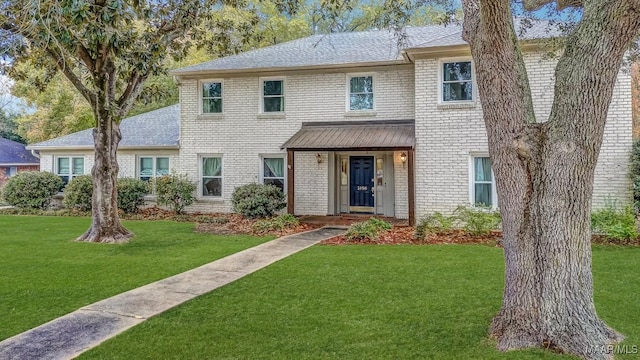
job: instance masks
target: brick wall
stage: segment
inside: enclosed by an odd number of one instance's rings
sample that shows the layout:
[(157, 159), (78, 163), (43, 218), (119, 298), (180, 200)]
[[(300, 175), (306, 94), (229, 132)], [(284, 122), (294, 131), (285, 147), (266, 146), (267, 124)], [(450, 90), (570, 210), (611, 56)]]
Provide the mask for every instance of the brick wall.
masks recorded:
[[(440, 64), (437, 60), (418, 60), (415, 67), (416, 99), (416, 216), (436, 211), (449, 212), (459, 205), (469, 203), (470, 157), (474, 155), (488, 155), (488, 150), (481, 106), (479, 102), (470, 107), (446, 108), (438, 105), (438, 72)], [(631, 109), (630, 76), (621, 72), (618, 78), (610, 110), (603, 143), (596, 171), (594, 187), (594, 207), (603, 206), (606, 197), (625, 201), (629, 199), (629, 183), (627, 177), (627, 172), (631, 142)], [(534, 54), (528, 54), (525, 59), (534, 103), (534, 110), (539, 121), (544, 121), (549, 114), (553, 98), (553, 83), (555, 62)]]
[[(200, 177), (199, 160), (202, 155), (214, 155), (223, 157), (223, 176), (222, 197), (218, 199), (199, 199), (198, 203), (190, 207), (188, 211), (231, 211), (230, 197), (235, 187), (260, 180), (260, 162), (263, 155), (285, 155), (280, 146), (299, 130), (303, 122), (318, 121), (347, 121), (412, 119), (414, 115), (413, 69), (390, 67), (390, 70), (374, 72), (375, 113), (351, 114), (346, 111), (347, 87), (347, 73), (290, 75), (285, 77), (285, 116), (259, 115), (261, 83), (259, 77), (233, 78), (223, 79), (223, 115), (199, 115), (198, 80), (182, 80), (180, 88), (181, 108), (180, 153), (179, 170), (198, 182)], [(326, 214), (328, 202), (328, 162), (317, 163), (316, 152), (297, 152), (296, 157), (296, 172), (295, 185), (296, 189), (295, 210), (297, 214)], [(399, 178), (395, 184), (403, 183)], [(326, 161), (327, 153), (322, 153)], [(406, 198), (406, 191), (402, 196)]]

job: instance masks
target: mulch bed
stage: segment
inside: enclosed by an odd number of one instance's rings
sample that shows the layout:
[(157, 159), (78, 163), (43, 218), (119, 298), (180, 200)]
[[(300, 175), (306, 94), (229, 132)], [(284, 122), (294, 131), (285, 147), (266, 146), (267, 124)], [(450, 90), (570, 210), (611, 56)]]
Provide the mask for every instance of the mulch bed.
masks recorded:
[[(295, 227), (287, 229), (270, 231), (266, 233), (258, 233), (253, 230), (253, 225), (257, 220), (243, 218), (240, 214), (226, 213), (207, 214), (201, 213), (196, 213), (177, 215), (173, 212), (156, 207), (141, 209), (139, 213), (131, 215), (120, 214), (123, 219), (136, 220), (168, 220), (190, 222), (196, 222), (196, 232), (225, 235), (230, 234), (270, 235), (279, 237), (320, 228), (322, 224), (310, 224), (302, 223)], [(322, 241), (321, 244), (326, 245), (360, 244), (375, 245), (411, 244), (416, 245), (441, 244), (480, 244), (490, 246), (500, 247), (501, 231), (494, 231), (485, 236), (477, 236), (469, 234), (461, 230), (453, 230), (445, 233), (431, 234), (422, 239), (414, 239), (414, 227), (409, 227), (398, 226), (381, 234), (378, 239), (372, 240), (348, 241), (345, 236), (338, 236)], [(592, 243), (606, 245), (640, 246), (640, 238), (626, 241), (614, 240), (602, 235), (592, 235)]]

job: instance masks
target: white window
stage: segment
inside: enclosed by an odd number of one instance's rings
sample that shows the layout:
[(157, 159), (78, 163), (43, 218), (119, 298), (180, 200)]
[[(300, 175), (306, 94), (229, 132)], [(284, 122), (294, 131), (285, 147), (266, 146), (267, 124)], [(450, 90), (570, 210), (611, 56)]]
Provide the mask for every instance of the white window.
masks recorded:
[(17, 167), (13, 166), (11, 167), (9, 167), (7, 173), (8, 177), (11, 177), (16, 175), (17, 173)]
[(349, 111), (372, 110), (374, 109), (374, 100), (373, 75), (348, 75), (348, 83), (349, 91), (348, 95)]
[(169, 157), (140, 157), (139, 160), (138, 175), (139, 179), (144, 181), (148, 181), (153, 178), (158, 177), (164, 176), (169, 174)]
[(493, 208), (497, 208), (497, 198), (494, 179), (491, 165), (491, 161), (489, 157), (479, 156), (471, 157), (470, 199), (471, 204), (475, 206), (485, 206)]
[(76, 177), (84, 174), (84, 157), (58, 157), (56, 163), (56, 173), (63, 181), (65, 185), (69, 183), (72, 179)]
[(263, 113), (270, 113), (285, 112), (285, 107), (284, 79), (261, 79), (262, 91), (261, 95), (262, 99), (262, 107), (261, 109)]
[(285, 194), (285, 159), (282, 157), (268, 157), (266, 156), (262, 158), (262, 169), (261, 180), (263, 184), (271, 184), (276, 186), (282, 190)]
[(201, 190), (202, 197), (222, 197), (222, 157), (201, 157), (201, 173), (202, 175), (200, 184)]
[(222, 94), (223, 89), (223, 85), (221, 81), (205, 81), (201, 83), (202, 109), (202, 114), (218, 113), (222, 113), (223, 109)]
[(464, 61), (451, 61), (441, 62), (441, 78), (442, 82), (441, 93), (441, 99), (443, 103), (450, 102), (469, 102), (474, 100), (473, 70), (473, 66), (470, 60)]

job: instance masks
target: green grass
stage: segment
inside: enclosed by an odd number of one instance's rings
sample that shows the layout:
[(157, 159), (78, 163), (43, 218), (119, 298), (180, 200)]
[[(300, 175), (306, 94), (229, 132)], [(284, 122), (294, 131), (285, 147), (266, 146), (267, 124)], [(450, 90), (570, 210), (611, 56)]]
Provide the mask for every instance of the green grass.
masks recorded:
[(0, 312), (2, 319), (0, 329), (0, 340), (4, 339), (63, 315), (83, 306), (157, 280), (185, 271), (249, 247), (254, 246), (269, 239), (245, 236), (216, 236), (193, 233), (194, 224), (152, 221), (146, 222), (124, 222), (125, 226), (136, 234), (130, 243), (122, 245), (109, 245), (71, 241), (88, 228), (91, 219), (86, 218), (62, 217), (0, 216)]
[[(573, 359), (540, 350), (500, 353), (486, 336), (488, 325), (501, 303), (504, 269), (501, 249), (482, 246), (316, 246), (149, 320), (83, 355), (80, 359)], [(626, 345), (640, 345), (640, 279), (637, 268), (640, 257), (640, 248), (594, 247), (595, 297), (599, 314), (612, 326), (627, 335)]]

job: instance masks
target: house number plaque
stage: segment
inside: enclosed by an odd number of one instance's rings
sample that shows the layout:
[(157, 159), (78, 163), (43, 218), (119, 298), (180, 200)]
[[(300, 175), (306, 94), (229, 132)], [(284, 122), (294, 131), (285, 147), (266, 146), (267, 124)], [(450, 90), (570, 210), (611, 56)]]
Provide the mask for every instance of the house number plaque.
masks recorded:
[(357, 190), (360, 191), (367, 191), (368, 187), (366, 186), (357, 186)]

